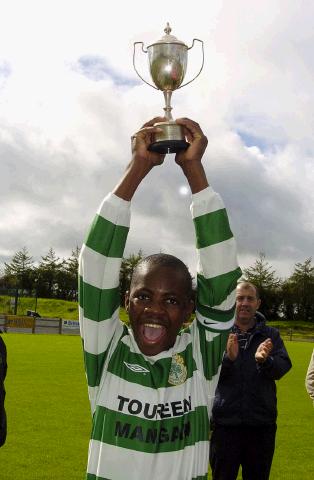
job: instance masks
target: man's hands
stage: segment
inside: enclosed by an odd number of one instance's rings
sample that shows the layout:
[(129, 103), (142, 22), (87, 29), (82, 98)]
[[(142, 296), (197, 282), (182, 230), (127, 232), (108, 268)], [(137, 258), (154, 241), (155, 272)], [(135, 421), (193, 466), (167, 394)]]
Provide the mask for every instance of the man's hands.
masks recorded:
[[(264, 363), (270, 354), (273, 348), (273, 344), (270, 338), (268, 338), (258, 346), (255, 355), (255, 359), (257, 363)], [(226, 349), (226, 355), (231, 361), (235, 361), (239, 353), (239, 347), (237, 335), (231, 333), (228, 338)]]
[(239, 351), (239, 347), (237, 335), (230, 333), (228, 339), (226, 349), (226, 353), (227, 357), (232, 361), (235, 361), (238, 355)]
[(264, 363), (270, 354), (271, 351), (273, 347), (273, 344), (270, 338), (269, 338), (260, 344), (256, 351), (255, 355), (255, 359), (257, 363)]

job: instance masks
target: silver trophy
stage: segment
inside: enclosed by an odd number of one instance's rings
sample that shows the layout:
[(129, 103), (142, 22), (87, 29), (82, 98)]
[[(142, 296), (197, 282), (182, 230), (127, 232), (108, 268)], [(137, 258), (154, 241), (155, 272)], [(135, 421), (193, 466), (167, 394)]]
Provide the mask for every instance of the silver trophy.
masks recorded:
[[(161, 39), (147, 47), (146, 51), (143, 42), (134, 42), (133, 65), (137, 74), (145, 83), (158, 90), (163, 91), (165, 102), (164, 110), (167, 121), (154, 124), (162, 130), (155, 135), (154, 142), (149, 146), (149, 150), (163, 154), (170, 153), (175, 153), (181, 150), (186, 149), (189, 145), (185, 138), (183, 128), (175, 123), (171, 113), (172, 107), (170, 103), (171, 101), (172, 92), (190, 83), (196, 79), (202, 71), (204, 63), (204, 52), (203, 41), (195, 38), (190, 48), (184, 43), (171, 34), (171, 29), (168, 22), (164, 30), (165, 34)], [(194, 45), (195, 41), (201, 42), (202, 50), (202, 62), (201, 67), (196, 76), (186, 83), (182, 85), (186, 73), (187, 65), (187, 53)], [(151, 78), (155, 85), (153, 85), (145, 80), (138, 71), (135, 64), (136, 48), (138, 44), (142, 44), (142, 51), (148, 54), (149, 67)]]

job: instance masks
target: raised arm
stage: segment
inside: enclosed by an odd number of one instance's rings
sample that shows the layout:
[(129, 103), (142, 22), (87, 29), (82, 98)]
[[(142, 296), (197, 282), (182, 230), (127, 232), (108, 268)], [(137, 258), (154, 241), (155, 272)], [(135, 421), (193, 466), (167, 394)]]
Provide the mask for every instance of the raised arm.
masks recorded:
[(152, 126), (159, 118), (146, 123), (132, 138), (132, 157), (124, 175), (111, 194), (106, 196), (99, 208), (81, 251), (79, 267), (79, 306), (80, 328), (83, 343), (85, 367), (88, 383), (91, 406), (93, 411), (105, 360), (111, 343), (123, 333), (123, 327), (118, 316), (120, 303), (119, 284), (119, 274), (130, 222), (130, 201), (140, 183), (153, 167), (162, 163), (164, 156), (147, 151), (147, 146), (151, 141), (151, 134), (157, 130)]
[(209, 185), (201, 160), (207, 145), (207, 139), (198, 124), (188, 119), (178, 119), (176, 122), (184, 126), (188, 140), (191, 144), (187, 150), (176, 155), (176, 162), (181, 168), (188, 181), (193, 195), (191, 208), (196, 232), (196, 242), (198, 258), (197, 273), (197, 296), (198, 318), (200, 322), (213, 329), (229, 328), (233, 322), (235, 301), (235, 289), (238, 279), (241, 275), (241, 271), (238, 265), (235, 241), (229, 223), (227, 213), (221, 198)]
[(178, 153), (175, 160), (181, 168), (189, 183), (193, 195), (191, 208), (196, 234), (196, 242), (198, 262), (197, 267), (197, 293), (196, 314), (200, 347), (201, 351), (205, 376), (209, 381), (218, 373), (226, 343), (228, 333), (234, 321), (235, 307), (235, 290), (237, 282), (241, 275), (241, 271), (238, 265), (236, 253), (236, 245), (229, 224), (227, 213), (221, 198), (209, 185), (201, 161), (203, 155), (207, 145), (207, 139), (198, 124), (188, 119), (178, 119), (177, 123), (181, 124), (185, 129), (187, 137), (191, 145), (186, 151)]
[(154, 123), (164, 120), (162, 117), (156, 117), (143, 125), (143, 127), (131, 137), (132, 159), (128, 166), (124, 175), (114, 190), (115, 195), (127, 201), (131, 200), (139, 185), (152, 168), (163, 163), (165, 156), (148, 150), (148, 146), (153, 142), (153, 134), (161, 130), (157, 127), (153, 127)]

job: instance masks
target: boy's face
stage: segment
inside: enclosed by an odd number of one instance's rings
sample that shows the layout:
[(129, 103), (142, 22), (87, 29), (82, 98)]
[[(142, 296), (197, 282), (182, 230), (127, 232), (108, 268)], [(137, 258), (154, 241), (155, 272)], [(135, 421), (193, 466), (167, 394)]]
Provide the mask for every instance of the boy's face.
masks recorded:
[(170, 348), (174, 345), (177, 335), (183, 323), (188, 319), (192, 312), (193, 308), (193, 303), (188, 297), (185, 283), (182, 272), (170, 267), (163, 267), (147, 264), (143, 264), (141, 270), (137, 273), (136, 277), (132, 282), (130, 292), (127, 292), (125, 305), (129, 316), (135, 339), (141, 352), (146, 355), (151, 356), (155, 355)]

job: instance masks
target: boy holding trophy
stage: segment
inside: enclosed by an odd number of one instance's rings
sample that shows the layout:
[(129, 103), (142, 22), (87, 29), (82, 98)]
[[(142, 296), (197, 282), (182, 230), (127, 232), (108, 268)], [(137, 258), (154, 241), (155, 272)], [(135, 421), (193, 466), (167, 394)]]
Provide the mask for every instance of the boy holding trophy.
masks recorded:
[(183, 128), (189, 147), (176, 153), (175, 160), (188, 181), (192, 195), (191, 211), (196, 233), (196, 247), (198, 256), (196, 318), (187, 329), (182, 330), (182, 324), (188, 320), (194, 308), (191, 277), (185, 264), (171, 255), (161, 254), (151, 255), (140, 262), (133, 275), (125, 306), (130, 318), (130, 329), (119, 320), (119, 272), (129, 227), (131, 201), (139, 185), (153, 168), (163, 163), (165, 155), (149, 150), (154, 135), (160, 131), (157, 124), (163, 118), (155, 118), (144, 125), (132, 138), (132, 157), (124, 175), (116, 187), (102, 202), (82, 250), (80, 258), (80, 323), (93, 424), (88, 457), (87, 480), (138, 480), (143, 478), (178, 480), (207, 480), (209, 452), (209, 420), (223, 354), (229, 332), (234, 320), (235, 292), (237, 281), (241, 274), (236, 257), (236, 247), (222, 200), (208, 184), (202, 161), (208, 140), (197, 123), (188, 119), (177, 119), (176, 123)]

